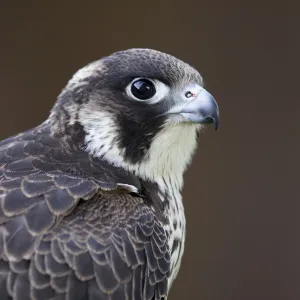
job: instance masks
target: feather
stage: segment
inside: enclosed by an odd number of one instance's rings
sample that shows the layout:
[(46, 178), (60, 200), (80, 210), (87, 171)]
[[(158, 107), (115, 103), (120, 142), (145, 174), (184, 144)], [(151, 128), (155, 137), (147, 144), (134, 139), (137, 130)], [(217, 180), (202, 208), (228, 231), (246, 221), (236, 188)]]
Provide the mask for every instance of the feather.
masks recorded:
[(195, 69), (171, 56), (154, 50), (133, 49), (119, 52), (89, 65), (77, 72), (60, 95), (47, 121), (34, 128), (0, 142), (0, 294), (2, 300), (67, 300), (165, 300), (171, 284), (176, 276), (182, 254), (185, 231), (183, 210), (180, 193), (183, 172), (195, 149), (198, 125), (173, 123), (163, 115), (180, 100), (171, 97), (148, 105), (146, 101), (128, 101), (131, 95), (124, 96), (128, 89), (121, 86), (132, 82), (132, 74), (139, 74), (157, 81), (154, 91), (160, 87), (157, 97), (166, 97), (170, 92), (191, 84), (201, 87), (203, 78)]

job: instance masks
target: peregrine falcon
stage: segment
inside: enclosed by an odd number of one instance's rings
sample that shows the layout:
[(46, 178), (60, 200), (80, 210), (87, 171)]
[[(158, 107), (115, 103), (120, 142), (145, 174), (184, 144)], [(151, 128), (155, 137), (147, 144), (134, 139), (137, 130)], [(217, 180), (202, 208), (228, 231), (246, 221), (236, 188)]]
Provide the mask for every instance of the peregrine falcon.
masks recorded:
[(170, 55), (151, 49), (131, 49), (117, 52), (85, 66), (74, 75), (60, 94), (46, 121), (34, 128), (3, 140), (0, 145), (0, 300), (158, 300), (167, 299), (172, 284), (178, 273), (184, 249), (186, 225), (181, 193), (184, 173), (195, 151), (200, 131), (204, 124), (213, 123), (218, 128), (219, 116), (218, 106), (212, 95), (204, 89), (201, 75), (193, 67)]

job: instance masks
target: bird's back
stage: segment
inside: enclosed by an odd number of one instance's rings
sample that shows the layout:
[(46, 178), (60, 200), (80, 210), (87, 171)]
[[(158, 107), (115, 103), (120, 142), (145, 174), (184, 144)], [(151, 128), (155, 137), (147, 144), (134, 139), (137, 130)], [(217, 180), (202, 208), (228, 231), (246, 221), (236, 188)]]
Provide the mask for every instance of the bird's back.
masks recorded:
[(57, 300), (70, 299), (74, 300), (93, 299), (101, 300), (108, 299), (114, 300), (127, 299), (163, 299), (167, 296), (168, 279), (170, 275), (170, 254), (167, 243), (167, 234), (163, 228), (161, 219), (150, 204), (152, 199), (147, 196), (131, 193), (135, 189), (141, 189), (141, 184), (137, 178), (90, 156), (81, 151), (63, 148), (61, 142), (50, 135), (47, 123), (34, 129), (1, 142), (0, 147), (0, 288), (1, 300), (53, 299)]

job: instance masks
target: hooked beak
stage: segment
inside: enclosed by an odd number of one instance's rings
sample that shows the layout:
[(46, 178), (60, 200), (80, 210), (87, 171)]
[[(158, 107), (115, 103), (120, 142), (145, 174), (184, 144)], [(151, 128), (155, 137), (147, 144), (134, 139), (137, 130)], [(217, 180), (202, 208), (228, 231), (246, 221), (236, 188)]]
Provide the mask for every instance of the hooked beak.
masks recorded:
[(216, 130), (218, 129), (219, 121), (219, 109), (216, 101), (212, 95), (207, 91), (203, 87), (196, 98), (184, 106), (182, 106), (178, 109), (173, 110), (172, 113), (179, 114), (184, 117), (187, 121), (200, 124), (209, 124), (214, 123), (215, 129)]

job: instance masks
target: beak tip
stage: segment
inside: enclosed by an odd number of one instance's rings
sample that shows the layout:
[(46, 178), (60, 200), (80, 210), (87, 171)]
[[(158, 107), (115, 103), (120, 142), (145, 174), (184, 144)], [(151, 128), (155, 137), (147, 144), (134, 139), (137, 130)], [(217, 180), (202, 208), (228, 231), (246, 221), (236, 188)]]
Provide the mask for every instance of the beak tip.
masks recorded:
[(217, 130), (219, 126), (219, 118), (218, 114), (217, 116), (213, 115), (215, 116), (209, 116), (204, 119), (199, 123), (204, 124), (212, 124), (214, 125), (214, 129)]
[(219, 118), (215, 118), (214, 121), (214, 126), (215, 124), (214, 128), (215, 126), (215, 131), (218, 130), (219, 124)]

